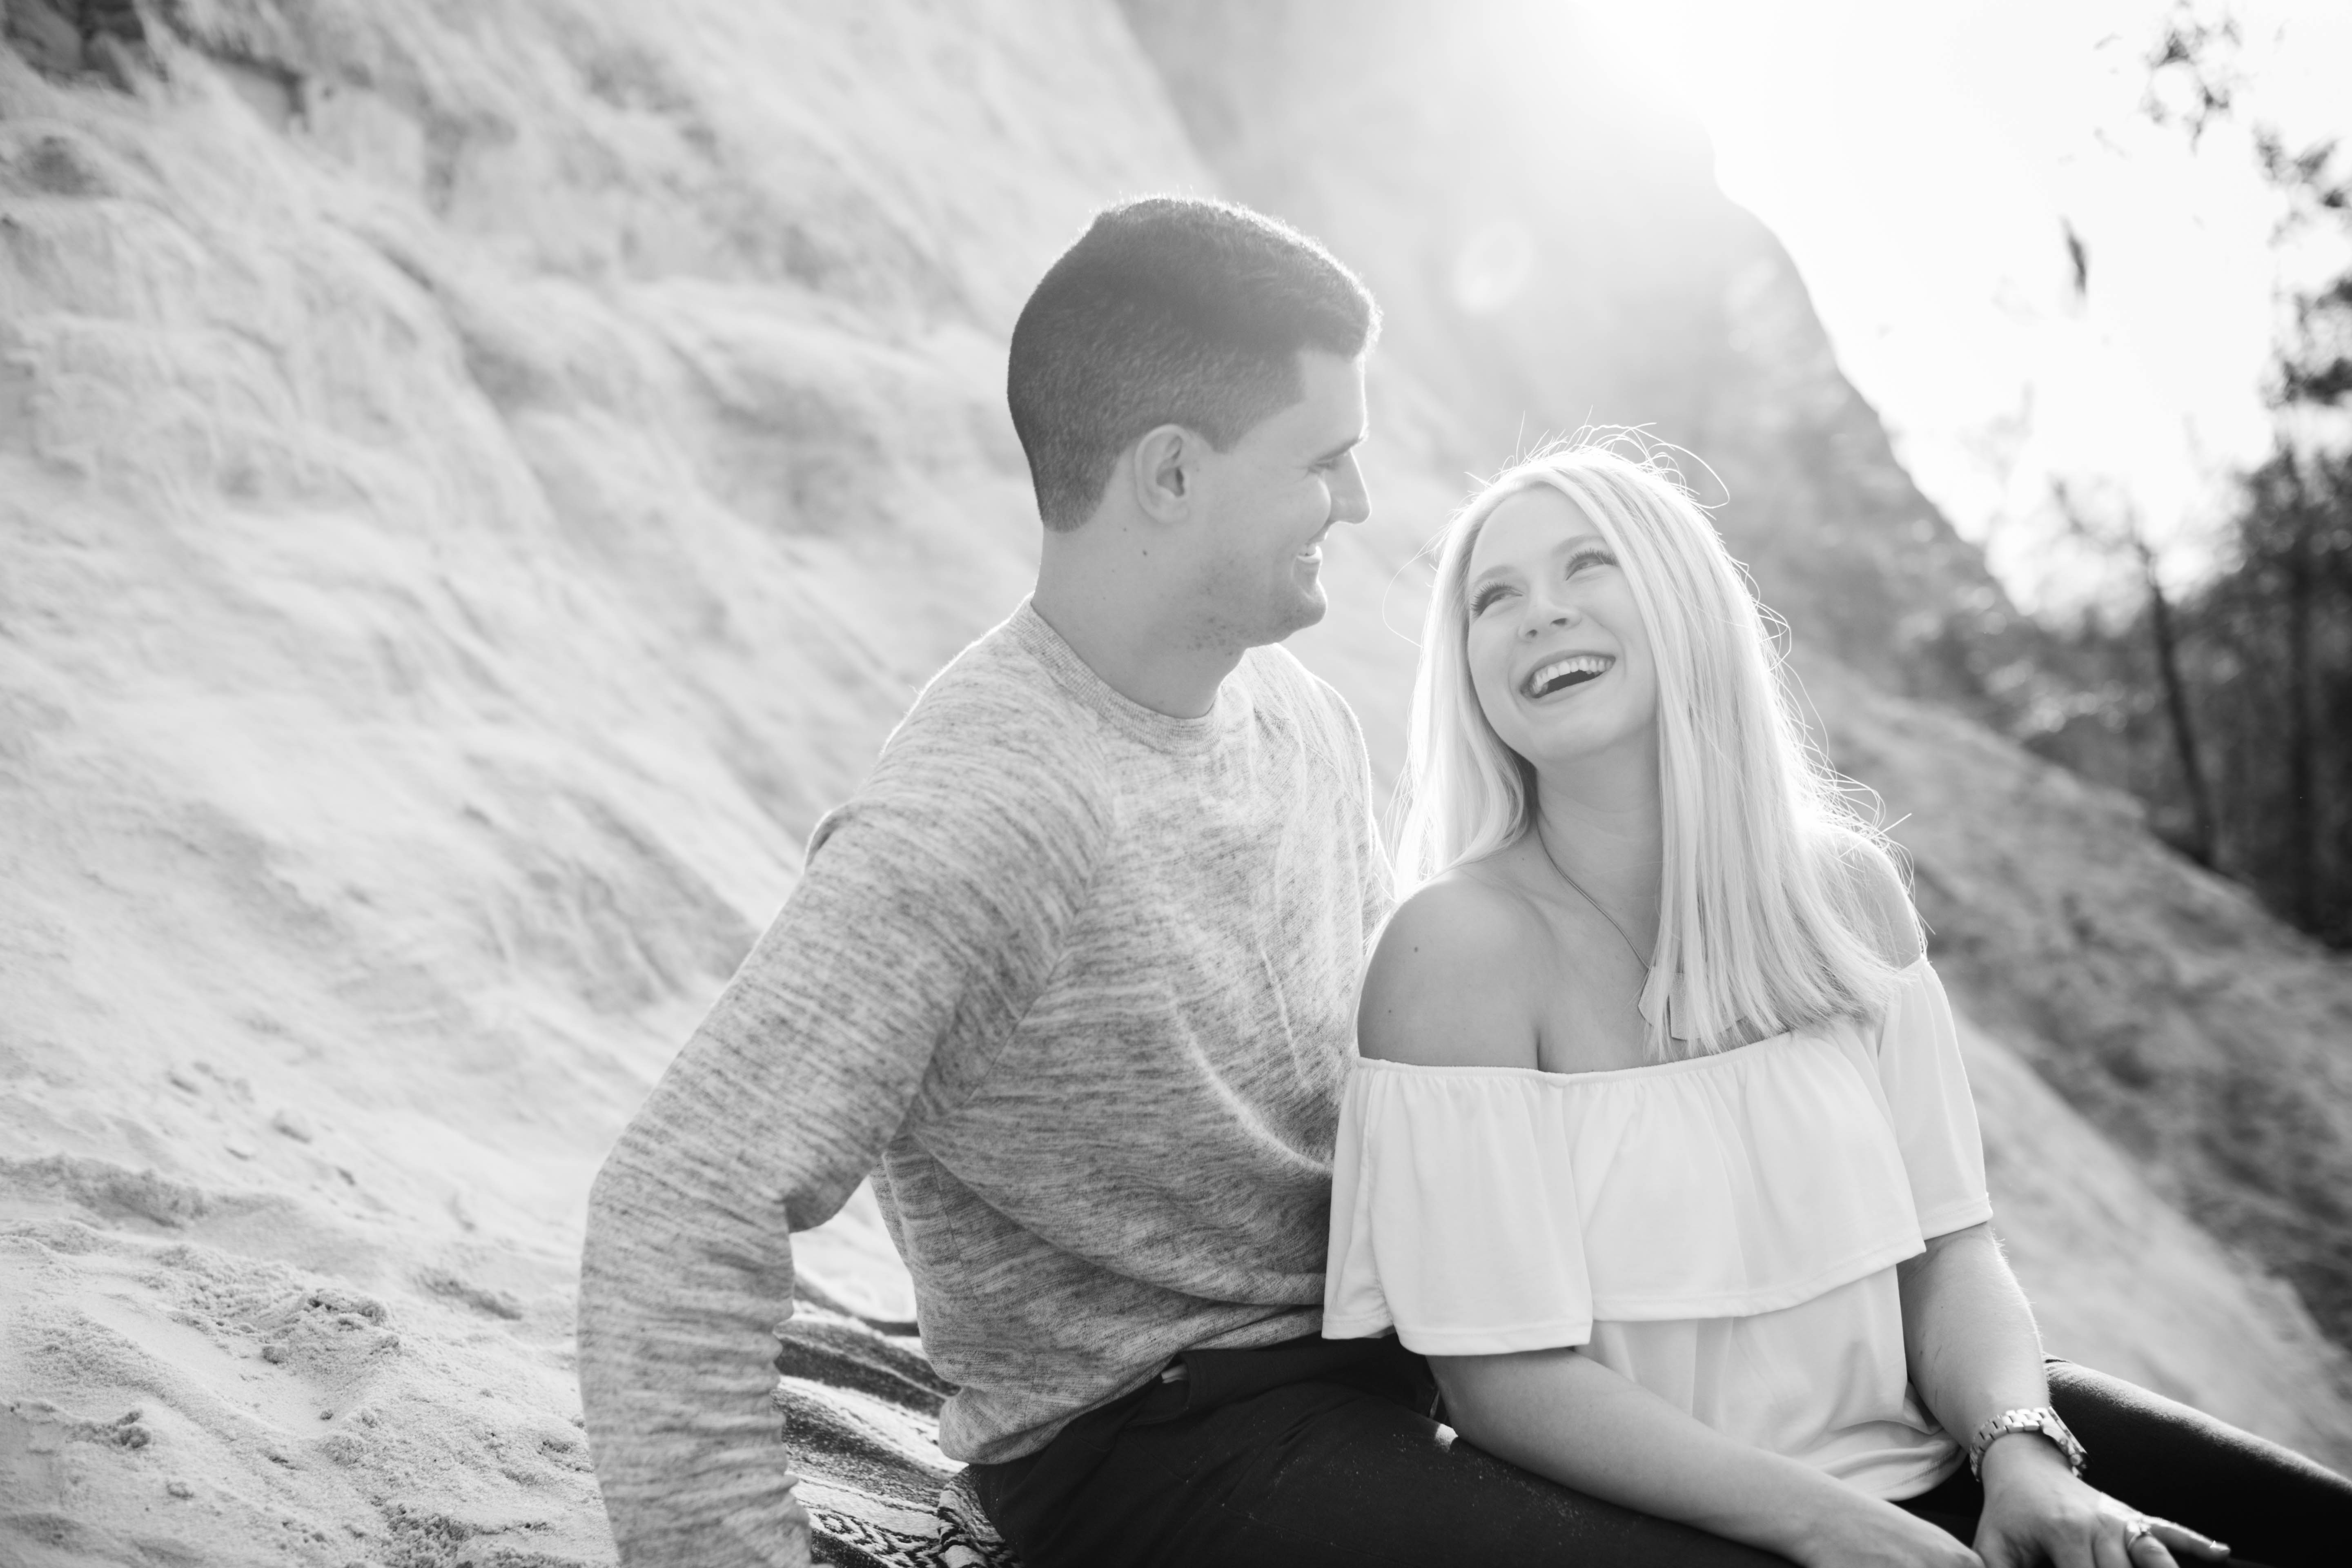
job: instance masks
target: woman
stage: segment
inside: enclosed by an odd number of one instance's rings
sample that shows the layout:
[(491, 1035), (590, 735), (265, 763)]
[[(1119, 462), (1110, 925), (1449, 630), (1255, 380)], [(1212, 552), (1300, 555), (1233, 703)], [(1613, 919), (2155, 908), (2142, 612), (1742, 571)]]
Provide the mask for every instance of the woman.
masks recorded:
[(1431, 1362), (1451, 1424), (1478, 1447), (1574, 1489), (1813, 1563), (2017, 1564), (2147, 1568), (2228, 1556), (2227, 1547), (2151, 1511), (2180, 1506), (2171, 1475), (2228, 1472), (2242, 1510), (2189, 1522), (2284, 1556), (2306, 1526), (2344, 1550), (2352, 1485), (2279, 1448), (2063, 1366), (2061, 1404), (2104, 1435), (2092, 1485), (2053, 1401), (2032, 1316), (1991, 1236), (1979, 1140), (1947, 1002), (1923, 952), (1918, 921), (1882, 840), (1853, 816), (1791, 713), (1758, 605), (1702, 512), (1654, 464), (1590, 445), (1545, 454), (1507, 471), (1458, 514), (1444, 543), (1415, 691), (1402, 873), (1421, 884), (1386, 929), (1369, 970), (1336, 1161), (1326, 1336), (1398, 1335)]

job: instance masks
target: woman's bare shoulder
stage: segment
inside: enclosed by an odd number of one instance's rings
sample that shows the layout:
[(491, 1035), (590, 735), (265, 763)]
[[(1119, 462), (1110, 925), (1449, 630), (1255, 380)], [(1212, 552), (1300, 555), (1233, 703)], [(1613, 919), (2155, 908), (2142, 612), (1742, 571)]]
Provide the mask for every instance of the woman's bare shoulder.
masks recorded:
[(1528, 897), (1494, 879), (1458, 869), (1440, 876), (1405, 900), (1386, 926), (1371, 958), (1358, 1015), (1359, 1050), (1367, 1058), (1425, 1066), (1537, 1067), (1538, 1063), (1538, 999), (1549, 972), (1553, 936)]

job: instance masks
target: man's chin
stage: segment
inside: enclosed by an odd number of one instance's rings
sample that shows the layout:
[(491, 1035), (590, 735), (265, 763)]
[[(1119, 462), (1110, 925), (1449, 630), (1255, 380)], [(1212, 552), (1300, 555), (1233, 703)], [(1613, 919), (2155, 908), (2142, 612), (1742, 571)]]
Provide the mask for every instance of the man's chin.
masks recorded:
[(1230, 577), (1203, 595), (1204, 626), (1213, 626), (1212, 640), (1232, 648), (1276, 644), (1324, 620), (1328, 604), (1317, 571), (1302, 561), (1295, 563), (1292, 571), (1270, 581), (1262, 576), (1253, 581)]
[(1310, 579), (1304, 588), (1288, 596), (1276, 619), (1280, 629), (1265, 640), (1268, 642), (1279, 642), (1320, 622), (1328, 612), (1328, 599), (1318, 580)]

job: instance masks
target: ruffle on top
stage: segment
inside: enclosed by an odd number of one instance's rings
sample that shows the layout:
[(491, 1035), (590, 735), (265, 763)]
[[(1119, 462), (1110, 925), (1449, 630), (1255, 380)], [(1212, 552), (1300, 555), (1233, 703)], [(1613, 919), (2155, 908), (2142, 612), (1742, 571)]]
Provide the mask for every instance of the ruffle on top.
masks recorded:
[(1905, 973), (1902, 993), (1876, 1028), (1844, 1022), (1805, 1028), (1718, 1055), (1629, 1069), (1580, 1074), (1358, 1061), (1344, 1093), (1335, 1161), (1324, 1333), (1338, 1339), (1396, 1331), (1408, 1347), (1423, 1353), (1480, 1354), (1587, 1344), (1597, 1322), (1656, 1322), (1747, 1317), (1786, 1310), (1874, 1274), (1923, 1249), (1926, 1237), (1990, 1219), (1979, 1135), (1947, 1000), (1924, 959)]

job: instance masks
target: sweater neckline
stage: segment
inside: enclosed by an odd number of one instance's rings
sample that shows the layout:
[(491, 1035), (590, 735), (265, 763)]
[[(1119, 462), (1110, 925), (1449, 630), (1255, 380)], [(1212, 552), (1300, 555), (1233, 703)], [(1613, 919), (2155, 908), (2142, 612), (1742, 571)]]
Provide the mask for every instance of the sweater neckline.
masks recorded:
[(1233, 676), (1221, 682), (1211, 710), (1196, 718), (1182, 718), (1163, 713), (1131, 700), (1106, 682), (1035, 609), (1032, 599), (1024, 596), (1006, 625), (1015, 643), (1039, 661), (1058, 687), (1110, 728), (1153, 749), (1178, 753), (1200, 753), (1213, 747), (1232, 726), (1246, 716), (1248, 704)]

